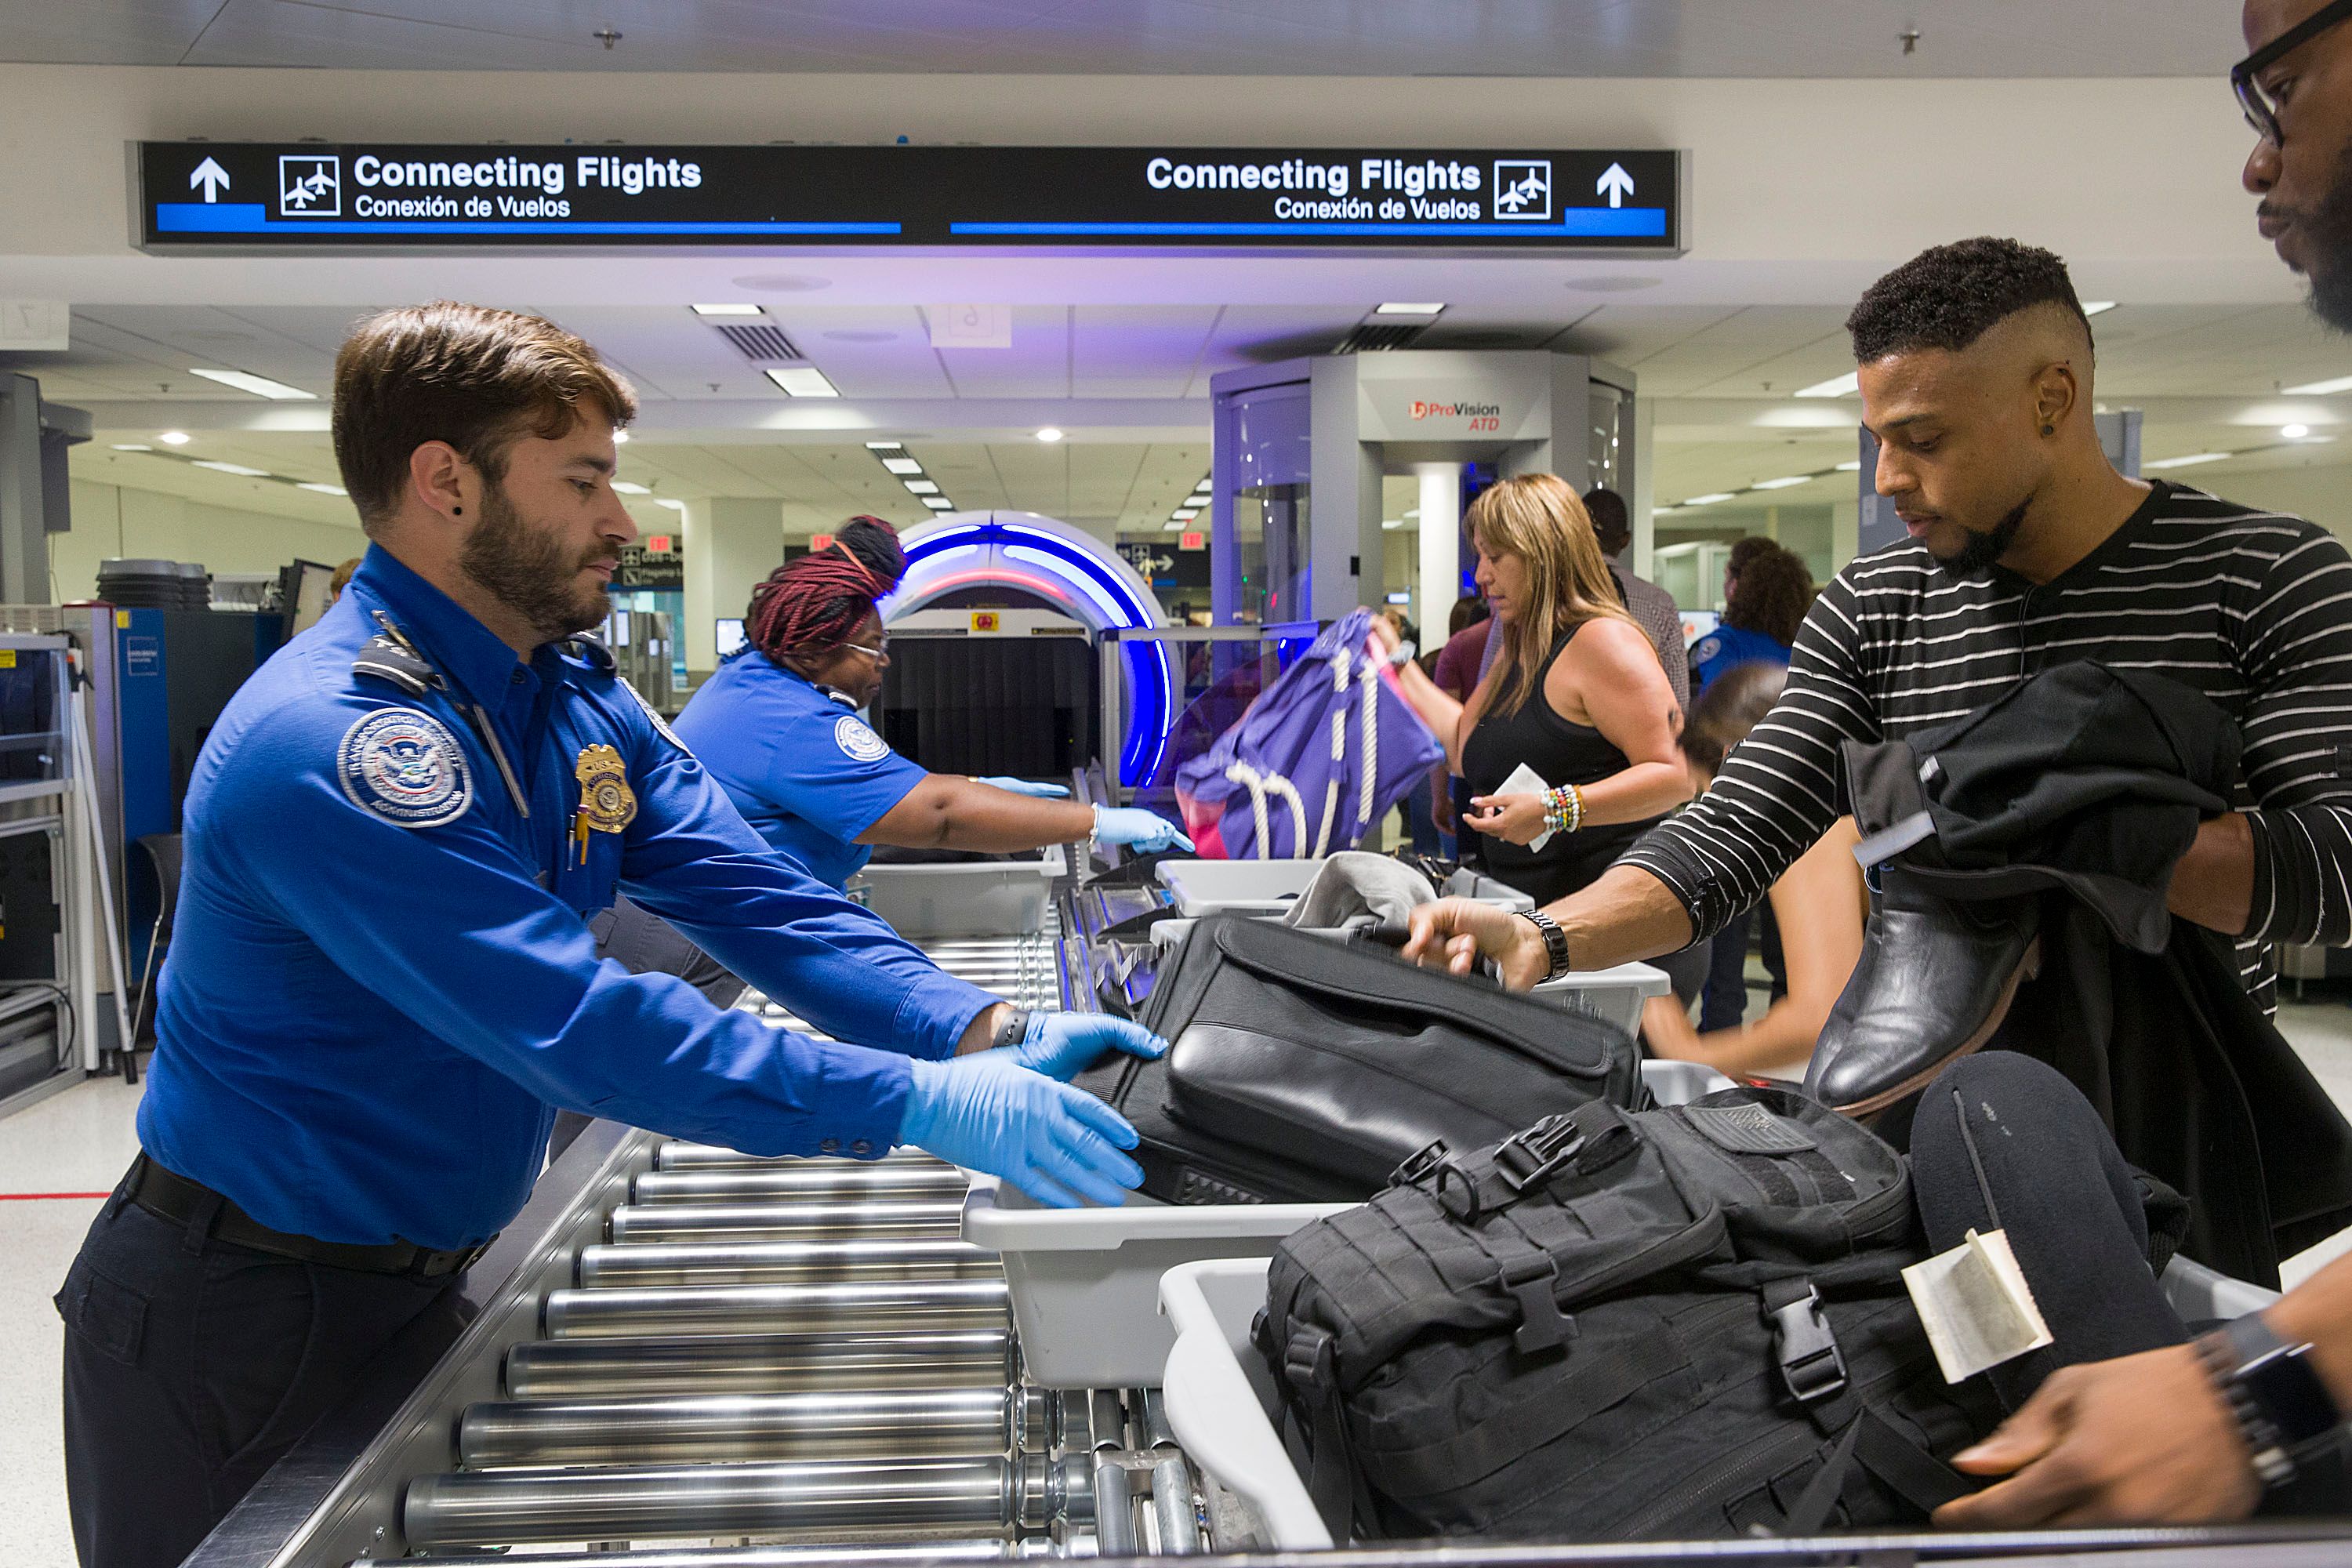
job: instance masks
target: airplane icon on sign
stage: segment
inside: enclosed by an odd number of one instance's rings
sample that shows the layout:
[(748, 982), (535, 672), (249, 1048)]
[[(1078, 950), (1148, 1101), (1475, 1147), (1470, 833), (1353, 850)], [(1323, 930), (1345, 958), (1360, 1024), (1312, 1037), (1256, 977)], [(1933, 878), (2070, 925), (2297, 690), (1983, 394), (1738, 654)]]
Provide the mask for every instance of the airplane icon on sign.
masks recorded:
[(279, 157), (280, 209), (286, 216), (340, 216), (340, 156), (331, 155), (287, 155)]
[(1494, 163), (1495, 216), (1507, 220), (1546, 221), (1551, 217), (1551, 167), (1549, 160), (1498, 160)]

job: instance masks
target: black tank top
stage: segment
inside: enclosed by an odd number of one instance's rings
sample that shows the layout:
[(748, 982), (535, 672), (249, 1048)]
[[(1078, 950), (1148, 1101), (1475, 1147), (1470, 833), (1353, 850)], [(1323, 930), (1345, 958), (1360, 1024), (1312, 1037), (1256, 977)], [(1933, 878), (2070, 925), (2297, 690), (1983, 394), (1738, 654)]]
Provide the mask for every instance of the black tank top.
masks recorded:
[[(1465, 743), (1462, 756), (1464, 778), (1476, 796), (1496, 794), (1518, 765), (1526, 763), (1551, 786), (1594, 784), (1629, 767), (1628, 757), (1594, 727), (1568, 721), (1552, 709), (1542, 689), (1543, 679), (1584, 623), (1580, 623), (1559, 637), (1541, 667), (1535, 689), (1515, 713), (1485, 712)], [(1538, 853), (1491, 835), (1478, 837), (1490, 874), (1546, 904), (1591, 884), (1659, 817), (1633, 823), (1586, 827), (1574, 834), (1556, 833)]]

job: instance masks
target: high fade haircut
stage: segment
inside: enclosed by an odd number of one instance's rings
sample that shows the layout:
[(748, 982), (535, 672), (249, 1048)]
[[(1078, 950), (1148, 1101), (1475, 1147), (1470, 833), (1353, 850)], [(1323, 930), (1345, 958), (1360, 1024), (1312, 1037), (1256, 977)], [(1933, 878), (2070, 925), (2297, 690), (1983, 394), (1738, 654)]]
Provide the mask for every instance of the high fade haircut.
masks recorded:
[(1892, 354), (1928, 350), (1961, 352), (1971, 346), (1998, 323), (2023, 310), (2043, 304), (2061, 305), (2076, 320), (2088, 342), (2093, 333), (2063, 260), (2053, 253), (2012, 239), (1983, 237), (1929, 248), (1874, 281), (1845, 321), (1856, 363), (1870, 363)]
[(503, 480), (509, 447), (527, 434), (549, 440), (562, 437), (592, 410), (617, 428), (628, 425), (637, 410), (633, 392), (584, 340), (539, 317), (444, 300), (381, 312), (362, 322), (340, 349), (335, 368), (331, 432), (339, 468), (364, 530), (372, 538), (397, 510), (407, 487), (411, 455), (423, 443), (446, 441), (494, 486)]

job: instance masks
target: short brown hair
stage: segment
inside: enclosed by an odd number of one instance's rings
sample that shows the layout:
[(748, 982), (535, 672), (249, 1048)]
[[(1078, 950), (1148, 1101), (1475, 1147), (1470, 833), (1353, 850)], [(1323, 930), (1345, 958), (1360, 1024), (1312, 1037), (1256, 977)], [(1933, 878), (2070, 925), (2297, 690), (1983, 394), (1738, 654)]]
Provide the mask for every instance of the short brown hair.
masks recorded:
[(446, 441), (494, 484), (503, 478), (507, 448), (526, 433), (548, 440), (567, 433), (590, 404), (617, 426), (625, 426), (637, 411), (635, 395), (585, 340), (539, 317), (447, 300), (383, 311), (360, 323), (336, 358), (331, 426), (334, 450), (345, 486), (370, 535), (395, 511), (405, 488), (411, 454), (427, 441)]

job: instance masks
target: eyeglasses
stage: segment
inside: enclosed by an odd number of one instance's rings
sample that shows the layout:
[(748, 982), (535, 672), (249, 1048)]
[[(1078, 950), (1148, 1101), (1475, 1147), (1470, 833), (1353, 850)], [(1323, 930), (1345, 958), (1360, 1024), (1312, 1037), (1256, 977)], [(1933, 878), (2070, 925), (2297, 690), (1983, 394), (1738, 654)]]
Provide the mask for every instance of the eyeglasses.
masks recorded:
[(882, 660), (887, 658), (889, 639), (887, 635), (877, 639), (877, 646), (870, 647), (853, 643), (845, 643), (842, 645), (847, 649), (864, 654), (877, 660)]
[(2250, 126), (2273, 147), (2284, 144), (2278, 119), (2282, 105), (2274, 101), (2256, 79), (2264, 70), (2303, 45), (2352, 17), (2352, 0), (2335, 0), (2242, 60), (2230, 72), (2231, 84)]

